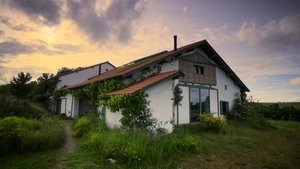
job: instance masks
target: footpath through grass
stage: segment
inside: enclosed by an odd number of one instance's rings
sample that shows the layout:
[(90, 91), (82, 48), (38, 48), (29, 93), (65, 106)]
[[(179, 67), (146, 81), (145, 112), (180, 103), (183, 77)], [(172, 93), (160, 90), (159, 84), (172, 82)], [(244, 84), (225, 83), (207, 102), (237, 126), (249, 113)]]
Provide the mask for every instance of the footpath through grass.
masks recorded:
[[(272, 121), (271, 123), (278, 129), (255, 130), (236, 124), (229, 124), (226, 128), (224, 133), (217, 134), (208, 132), (201, 131), (195, 126), (185, 128), (181, 127), (175, 130), (175, 134), (179, 134), (183, 132), (187, 132), (198, 139), (200, 143), (198, 146), (198, 152), (186, 155), (181, 158), (177, 162), (179, 168), (189, 169), (192, 168), (210, 169), (221, 168), (245, 168), (288, 169), (296, 169), (300, 168), (300, 123), (296, 122), (276, 121)], [(51, 168), (55, 167), (55, 164), (61, 161), (60, 157), (56, 156), (54, 151), (48, 151), (48, 152), (17, 155), (13, 155), (0, 158), (0, 169), (8, 168), (10, 169), (25, 168)], [(110, 164), (107, 160), (105, 161), (99, 156), (82, 151), (78, 146), (75, 152), (68, 154), (68, 157), (64, 161), (65, 165), (61, 168), (71, 169), (82, 168), (126, 168), (126, 166), (121, 166), (114, 164)], [(148, 167), (153, 169), (154, 164), (153, 165)]]

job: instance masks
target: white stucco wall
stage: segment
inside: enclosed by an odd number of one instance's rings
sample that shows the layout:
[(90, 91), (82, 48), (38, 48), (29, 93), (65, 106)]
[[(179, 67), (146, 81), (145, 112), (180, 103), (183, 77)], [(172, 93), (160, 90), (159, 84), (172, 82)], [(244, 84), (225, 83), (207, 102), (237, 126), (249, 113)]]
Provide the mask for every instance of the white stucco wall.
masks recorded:
[[(100, 64), (86, 69), (81, 70), (68, 74), (64, 75), (59, 77), (59, 81), (56, 87), (56, 89), (59, 89), (65, 86), (69, 86), (73, 85), (78, 84), (92, 77), (99, 75)], [(106, 71), (107, 68), (109, 70), (114, 69), (114, 67), (107, 63), (103, 63), (102, 65), (101, 63), (101, 73), (107, 72)]]
[(77, 98), (73, 96), (69, 93), (70, 94), (66, 94), (66, 95), (61, 97), (61, 110), (60, 114), (61, 114), (65, 113), (66, 117), (75, 118), (79, 116), (79, 98)]
[(114, 69), (114, 68), (111, 64), (105, 63), (104, 62), (101, 66), (101, 74), (110, 70)]
[[(219, 102), (222, 101), (228, 101), (229, 103), (229, 107), (231, 110), (233, 103), (234, 98), (235, 100), (236, 94), (236, 93), (240, 93), (240, 88), (235, 84), (234, 83), (232, 79), (225, 74), (223, 70), (217, 67), (216, 70), (217, 85), (216, 88), (218, 89), (219, 97)], [(225, 90), (225, 85), (227, 85), (227, 90)]]
[(65, 113), (66, 117), (71, 117), (71, 113), (72, 115), (71, 111), (72, 107), (73, 97), (71, 94), (67, 94), (64, 96), (60, 98), (63, 100), (65, 99), (66, 103), (65, 105), (64, 102), (62, 102), (61, 107), (61, 113)]
[(160, 82), (154, 86), (145, 90), (146, 93), (148, 93), (149, 97), (147, 98), (150, 102), (149, 107), (153, 117), (155, 118), (160, 126), (157, 127), (161, 127), (164, 128), (170, 133), (173, 129), (173, 125), (169, 122), (171, 122), (173, 115), (173, 111), (172, 113), (173, 107), (173, 99), (172, 101), (173, 96), (173, 92), (172, 88), (174, 81), (171, 79), (167, 79), (169, 80), (164, 80)]
[(59, 89), (63, 87), (64, 86), (69, 86), (77, 84), (82, 82), (86, 80), (91, 77), (95, 76), (99, 74), (99, 65), (97, 66), (82, 70), (68, 74), (64, 75), (59, 77), (59, 81), (56, 87), (56, 89)]
[(161, 72), (167, 72), (175, 70), (178, 70), (179, 68), (179, 64), (177, 59), (170, 62), (167, 62), (161, 65)]
[[(189, 101), (189, 87), (185, 86), (180, 86), (180, 87), (182, 90), (182, 95), (183, 97), (181, 101), (181, 105), (178, 106), (178, 107), (179, 113), (178, 111), (179, 117), (179, 124), (188, 124), (190, 122), (189, 105), (190, 104)], [(177, 120), (176, 123), (177, 125)]]
[(219, 115), (218, 110), (218, 103), (219, 105), (218, 98), (218, 91), (213, 89), (210, 89), (210, 112), (216, 117), (220, 116)]
[(106, 106), (105, 113), (105, 120), (107, 127), (112, 128), (117, 128), (121, 127), (120, 118), (121, 120), (122, 116), (121, 112), (111, 112)]

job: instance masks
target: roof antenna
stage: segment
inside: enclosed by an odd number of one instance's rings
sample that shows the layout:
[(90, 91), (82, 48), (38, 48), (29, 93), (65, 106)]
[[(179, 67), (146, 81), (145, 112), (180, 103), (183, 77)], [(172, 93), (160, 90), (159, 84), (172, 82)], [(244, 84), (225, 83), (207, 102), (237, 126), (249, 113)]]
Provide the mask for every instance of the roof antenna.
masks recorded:
[(177, 50), (177, 35), (174, 35), (174, 50)]

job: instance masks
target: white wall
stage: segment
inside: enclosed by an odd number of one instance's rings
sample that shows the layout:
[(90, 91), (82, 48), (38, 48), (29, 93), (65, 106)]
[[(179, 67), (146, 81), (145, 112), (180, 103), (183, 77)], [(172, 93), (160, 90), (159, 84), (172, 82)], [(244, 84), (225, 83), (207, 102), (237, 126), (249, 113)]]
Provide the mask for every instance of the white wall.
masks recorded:
[[(83, 82), (92, 77), (99, 75), (99, 73), (100, 65), (95, 65), (97, 66), (94, 66), (81, 70), (68, 74), (64, 75), (59, 77), (59, 81), (56, 87), (56, 89), (59, 89), (65, 86), (71, 86)], [(115, 68), (113, 66), (107, 63), (103, 63), (102, 65), (101, 63), (101, 73), (107, 72), (106, 71), (106, 69), (110, 70)]]
[[(190, 121), (190, 117), (189, 110), (190, 112), (189, 108), (190, 110), (189, 103), (190, 105), (189, 100), (189, 87), (185, 86), (180, 86), (180, 87), (182, 90), (182, 95), (183, 97), (181, 101), (181, 105), (178, 106), (179, 113), (178, 111), (179, 117), (179, 124), (188, 124)], [(177, 120), (176, 123), (174, 124), (177, 124)]]
[[(231, 78), (226, 75), (223, 70), (217, 67), (216, 72), (217, 84), (216, 88), (218, 89), (219, 97), (219, 102), (222, 101), (228, 101), (229, 103), (229, 107), (231, 110), (233, 103), (234, 98), (235, 100), (236, 93), (240, 93), (240, 88), (235, 84), (234, 83)], [(225, 85), (227, 85), (227, 90), (225, 90)]]
[(64, 99), (66, 100), (66, 104), (63, 103), (65, 102), (62, 102), (61, 107), (61, 113), (65, 113), (66, 117), (71, 117), (72, 112), (71, 114), (72, 107), (73, 97), (71, 94), (66, 94), (65, 96), (61, 97), (61, 100), (65, 100)]
[(117, 128), (121, 127), (120, 118), (121, 120), (122, 116), (121, 112), (111, 112), (106, 106), (105, 113), (105, 119), (106, 125), (110, 128)]
[(178, 60), (177, 59), (170, 62), (167, 62), (161, 65), (161, 72), (170, 72), (168, 71), (178, 70), (179, 68), (178, 64)]
[(210, 89), (210, 111), (213, 115), (213, 116), (217, 117), (219, 116), (218, 109), (218, 103), (219, 105), (218, 98), (218, 91), (216, 90)]
[(106, 63), (102, 63), (104, 64), (101, 64), (101, 74), (107, 71), (114, 69), (114, 67), (110, 64)]
[(169, 80), (164, 80), (160, 82), (154, 86), (145, 90), (146, 93), (150, 96), (146, 98), (150, 101), (149, 107), (153, 117), (154, 117), (161, 126), (158, 126), (167, 129), (168, 132), (171, 132), (173, 129), (173, 125), (169, 122), (171, 122), (173, 115), (173, 111), (172, 113), (173, 107), (173, 99), (172, 101), (173, 96), (173, 92), (172, 88), (174, 81), (171, 79), (167, 79)]
[(99, 74), (99, 65), (97, 65), (97, 66), (75, 72), (61, 76), (59, 77), (59, 81), (56, 87), (56, 89), (59, 89), (65, 86), (69, 86), (73, 85), (78, 84), (86, 80), (91, 77), (95, 76)]
[(61, 114), (65, 113), (66, 117), (75, 118), (79, 116), (79, 98), (77, 98), (73, 96), (69, 93), (67, 94), (66, 95), (61, 97), (61, 110), (60, 114)]

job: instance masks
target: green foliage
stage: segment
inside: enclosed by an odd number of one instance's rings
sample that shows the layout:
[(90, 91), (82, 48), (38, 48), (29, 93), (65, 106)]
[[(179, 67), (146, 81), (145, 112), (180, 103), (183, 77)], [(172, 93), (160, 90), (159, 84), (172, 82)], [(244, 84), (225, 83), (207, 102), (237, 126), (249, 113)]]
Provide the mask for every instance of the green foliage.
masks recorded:
[(79, 137), (81, 137), (88, 134), (89, 132), (96, 131), (103, 131), (107, 129), (106, 125), (103, 119), (98, 116), (97, 114), (90, 113), (85, 116), (77, 119), (76, 119), (74, 123), (73, 128), (74, 136)]
[(81, 151), (85, 151), (90, 153), (94, 156), (96, 156), (104, 161), (111, 158), (117, 161), (117, 165), (130, 168), (148, 168), (150, 165), (154, 168), (176, 168), (178, 160), (182, 156), (187, 153), (191, 153), (196, 152), (199, 141), (190, 135), (180, 135), (170, 134), (159, 136), (155, 136), (149, 133), (141, 132), (134, 132), (118, 130), (112, 130), (114, 131), (100, 132), (94, 132), (87, 135), (80, 144)]
[(200, 121), (200, 125), (204, 127), (205, 130), (216, 132), (220, 132), (220, 131), (224, 130), (224, 128), (227, 124), (226, 119), (225, 119), (221, 117), (215, 117), (210, 113), (203, 113), (205, 114), (200, 114), (199, 117)]
[(13, 116), (14, 117), (7, 117), (0, 120), (0, 150), (1, 154), (6, 154), (12, 152), (28, 152), (46, 150), (52, 149), (58, 147), (64, 143), (64, 132), (63, 127), (59, 124), (58, 120), (52, 119), (43, 119), (42, 121), (32, 120), (17, 117)]
[(27, 100), (18, 99), (12, 96), (8, 96), (2, 95), (0, 93), (0, 118), (3, 118), (9, 116), (15, 116), (31, 118), (40, 118), (46, 115), (47, 115), (48, 111), (43, 108), (36, 103), (31, 102)]
[(109, 108), (112, 112), (122, 111), (122, 114), (121, 123), (125, 128), (134, 129), (138, 128), (141, 129), (148, 129), (154, 125), (155, 121), (156, 120), (152, 118), (152, 114), (150, 113), (150, 109), (148, 108), (149, 102), (146, 98), (148, 96), (143, 92), (139, 92), (139, 93), (132, 95), (120, 95), (112, 96), (107, 102), (107, 104)]
[(77, 137), (81, 137), (83, 134), (88, 132), (89, 130), (90, 122), (88, 118), (86, 117), (82, 117), (80, 118), (75, 122), (74, 129), (74, 135)]
[(225, 116), (230, 120), (233, 120), (241, 122), (252, 127), (256, 129), (259, 129), (267, 127), (271, 127), (270, 123), (265, 119), (263, 115), (259, 113), (259, 108), (258, 103), (257, 101), (256, 103), (252, 97), (250, 97), (244, 100), (241, 100), (240, 97), (237, 97), (234, 102), (234, 104), (231, 112)]
[(275, 120), (289, 120), (300, 121), (300, 109), (296, 109), (293, 105), (285, 106), (287, 105), (279, 106), (279, 104), (271, 104), (267, 105), (263, 104), (259, 104), (258, 107), (258, 112), (264, 116), (264, 117)]
[(30, 73), (28, 73), (20, 72), (17, 77), (13, 77), (12, 81), (10, 82), (11, 88), (13, 94), (19, 97), (26, 97), (31, 92), (32, 88), (32, 84), (29, 83), (32, 77)]
[(183, 97), (182, 94), (182, 90), (177, 84), (176, 87), (174, 89), (174, 99), (175, 105), (180, 105), (180, 103)]

